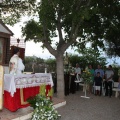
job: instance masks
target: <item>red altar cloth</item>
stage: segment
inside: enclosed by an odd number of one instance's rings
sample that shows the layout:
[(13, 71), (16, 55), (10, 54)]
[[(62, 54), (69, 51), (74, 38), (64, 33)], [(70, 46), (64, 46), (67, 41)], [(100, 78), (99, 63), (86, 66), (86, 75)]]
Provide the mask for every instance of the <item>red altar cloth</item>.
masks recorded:
[[(11, 95), (8, 91), (4, 91), (4, 107), (13, 112), (14, 112), (21, 108), (25, 108), (25, 107), (29, 106), (29, 104), (23, 105), (21, 104), (20, 89), (16, 89), (16, 93), (15, 91), (13, 98)], [(40, 90), (40, 86), (35, 86), (37, 87), (33, 87), (23, 88), (24, 101), (25, 101), (30, 97), (32, 97), (38, 94)], [(51, 86), (50, 85), (46, 85), (46, 95), (51, 88)]]

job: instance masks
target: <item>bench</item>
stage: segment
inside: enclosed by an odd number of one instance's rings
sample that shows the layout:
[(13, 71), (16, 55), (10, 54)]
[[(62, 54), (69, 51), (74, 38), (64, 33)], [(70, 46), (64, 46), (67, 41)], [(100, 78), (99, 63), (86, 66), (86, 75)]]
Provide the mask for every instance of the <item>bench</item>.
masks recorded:
[(119, 94), (120, 90), (118, 87), (119, 82), (114, 82), (113, 89), (112, 89), (115, 93), (115, 97), (117, 98)]

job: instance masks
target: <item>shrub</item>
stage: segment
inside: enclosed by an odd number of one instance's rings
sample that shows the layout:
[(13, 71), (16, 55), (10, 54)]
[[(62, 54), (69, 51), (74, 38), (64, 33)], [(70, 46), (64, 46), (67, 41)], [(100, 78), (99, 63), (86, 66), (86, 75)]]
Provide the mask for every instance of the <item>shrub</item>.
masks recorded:
[(51, 102), (50, 98), (46, 98), (45, 96), (39, 94), (34, 97), (29, 98), (27, 101), (30, 103), (31, 107), (35, 108), (34, 109), (33, 114), (31, 120), (57, 120), (61, 117), (60, 116), (56, 110), (54, 108), (52, 101)]

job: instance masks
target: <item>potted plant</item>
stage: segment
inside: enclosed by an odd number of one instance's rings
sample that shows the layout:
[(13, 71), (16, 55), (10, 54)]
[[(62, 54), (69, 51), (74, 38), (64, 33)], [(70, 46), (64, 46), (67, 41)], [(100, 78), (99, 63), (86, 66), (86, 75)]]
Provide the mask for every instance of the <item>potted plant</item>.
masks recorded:
[(91, 79), (92, 75), (89, 71), (90, 70), (87, 70), (83, 71), (83, 72), (81, 76), (83, 78), (83, 82), (86, 84), (88, 84), (92, 82), (93, 82), (92, 77)]
[(85, 90), (85, 96), (81, 96), (81, 97), (88, 98), (90, 98), (86, 96), (86, 90), (88, 85), (92, 82), (93, 82), (92, 78), (92, 74), (90, 73), (88, 69), (85, 69), (85, 72), (84, 70), (81, 76), (82, 80), (83, 79)]
[(32, 106), (34, 110), (32, 116), (31, 120), (57, 120), (61, 117), (60, 116), (56, 110), (55, 110), (52, 102), (49, 97), (47, 97), (43, 95), (37, 94), (39, 95), (37, 95), (34, 97), (32, 97), (27, 100), (31, 106), (31, 108)]

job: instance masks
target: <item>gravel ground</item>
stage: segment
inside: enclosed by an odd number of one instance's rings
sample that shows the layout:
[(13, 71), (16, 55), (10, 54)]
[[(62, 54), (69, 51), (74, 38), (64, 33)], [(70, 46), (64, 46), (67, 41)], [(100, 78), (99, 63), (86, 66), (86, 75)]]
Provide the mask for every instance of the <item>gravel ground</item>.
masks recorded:
[(96, 96), (92, 94), (88, 94), (86, 95), (90, 97), (90, 99), (80, 97), (84, 95), (85, 94), (81, 91), (78, 91), (74, 94), (69, 94), (69, 96), (66, 96), (65, 99), (67, 103), (66, 104), (66, 105), (57, 109), (58, 113), (61, 115), (61, 119), (59, 120), (120, 120), (120, 100), (119, 98), (115, 98), (114, 96), (110, 98), (109, 97), (101, 96)]

